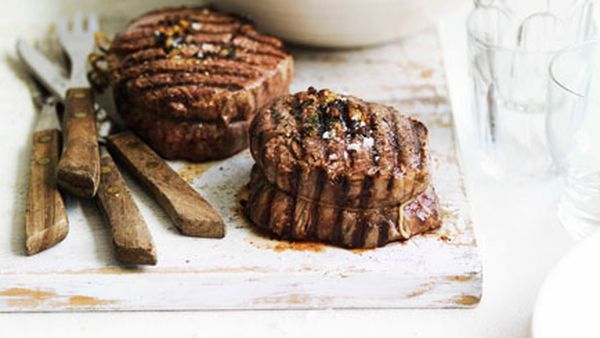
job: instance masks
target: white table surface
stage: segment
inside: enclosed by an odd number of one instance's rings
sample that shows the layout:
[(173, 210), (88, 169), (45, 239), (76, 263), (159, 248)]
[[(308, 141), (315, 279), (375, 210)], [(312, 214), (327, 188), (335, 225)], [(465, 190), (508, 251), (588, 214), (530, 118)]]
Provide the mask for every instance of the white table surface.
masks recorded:
[[(173, 312), (21, 314), (0, 314), (0, 337), (117, 337), (128, 335), (151, 337), (201, 337), (216, 334), (225, 336), (248, 337), (332, 335), (342, 334), (352, 336), (451, 337), (527, 337), (533, 308), (538, 289), (547, 272), (574, 243), (560, 225), (555, 215), (555, 206), (560, 186), (556, 180), (515, 185), (507, 182), (494, 182), (481, 175), (469, 157), (468, 149), (465, 154), (468, 192), (472, 205), (472, 212), (484, 265), (484, 295), (481, 303), (475, 310), (372, 310)], [(101, 1), (90, 1), (80, 4), (73, 0), (50, 5), (45, 1), (3, 1), (0, 29), (0, 109), (4, 113), (19, 109), (24, 113), (13, 114), (0, 125), (0, 154), (6, 153), (9, 147), (27, 148), (28, 138), (16, 139), (7, 137), (13, 125), (24, 123), (30, 125), (33, 108), (22, 103), (30, 100), (28, 92), (18, 79), (13, 70), (17, 66), (14, 50), (15, 38), (33, 25), (46, 29), (49, 20), (70, 8), (99, 8)], [(440, 30), (455, 117), (459, 125), (469, 106), (467, 98), (465, 46), (463, 27), (465, 11), (458, 11), (446, 20)], [(24, 196), (25, 192), (13, 189), (21, 168), (7, 167), (2, 170), (0, 184), (5, 190), (0, 196)], [(10, 198), (2, 198), (0, 205), (1, 229), (11, 229), (14, 217), (22, 217), (12, 208), (14, 201)], [(128, 8), (128, 4), (114, 4), (122, 12)], [(8, 241), (2, 241), (1, 245), (8, 245)]]

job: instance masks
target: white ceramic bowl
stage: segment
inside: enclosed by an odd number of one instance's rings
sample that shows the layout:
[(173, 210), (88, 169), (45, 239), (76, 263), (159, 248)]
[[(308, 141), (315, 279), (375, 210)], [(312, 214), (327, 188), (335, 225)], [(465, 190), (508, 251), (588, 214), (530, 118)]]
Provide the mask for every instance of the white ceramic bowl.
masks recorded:
[(323, 47), (343, 48), (373, 45), (389, 41), (432, 25), (438, 17), (452, 6), (465, 0), (276, 0), (222, 0), (215, 2), (216, 6), (225, 10), (249, 15), (256, 23), (260, 30), (299, 44)]
[(531, 331), (531, 338), (563, 338), (567, 337), (588, 338), (595, 338), (600, 337), (600, 328), (598, 321), (600, 310), (600, 266), (598, 262), (600, 255), (600, 231), (596, 231), (593, 235), (581, 242), (566, 255), (547, 276), (539, 292), (532, 320)]

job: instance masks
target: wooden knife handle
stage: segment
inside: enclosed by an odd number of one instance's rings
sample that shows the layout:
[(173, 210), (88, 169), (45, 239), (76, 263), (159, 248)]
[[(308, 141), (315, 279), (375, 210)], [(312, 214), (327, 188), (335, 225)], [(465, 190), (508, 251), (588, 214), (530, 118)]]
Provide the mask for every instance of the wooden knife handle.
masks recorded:
[(157, 261), (157, 255), (153, 239), (140, 211), (134, 201), (118, 169), (109, 155), (103, 155), (101, 159), (101, 175), (99, 187), (95, 198), (99, 208), (103, 214), (111, 229), (113, 241), (116, 251), (117, 258), (120, 262), (130, 264), (140, 264), (155, 265)]
[(225, 236), (225, 226), (221, 218), (208, 202), (203, 198), (174, 171), (152, 150), (136, 136), (128, 131), (110, 137), (108, 141), (108, 147), (115, 159), (122, 162), (142, 184), (146, 186), (153, 195), (155, 200), (159, 203), (182, 233), (187, 236), (221, 238)]
[(97, 137), (96, 118), (92, 91), (87, 88), (74, 88), (67, 91), (65, 102), (65, 113), (63, 119), (63, 151), (58, 165), (57, 180), (59, 187), (69, 193), (79, 197), (90, 198), (94, 196), (97, 190), (99, 182), (99, 149)]
[(55, 129), (34, 132), (33, 147), (30, 168), (29, 186), (25, 220), (26, 253), (32, 255), (49, 248), (62, 241), (66, 236), (69, 229), (67, 215), (63, 199), (56, 185), (56, 168), (58, 159), (60, 138), (60, 132)]

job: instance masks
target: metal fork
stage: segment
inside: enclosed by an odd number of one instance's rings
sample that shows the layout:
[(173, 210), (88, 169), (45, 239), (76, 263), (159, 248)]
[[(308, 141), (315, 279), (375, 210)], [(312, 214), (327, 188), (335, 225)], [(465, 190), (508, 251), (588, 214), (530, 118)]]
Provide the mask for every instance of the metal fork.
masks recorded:
[(63, 50), (68, 58), (70, 66), (69, 79), (69, 88), (65, 94), (65, 112), (63, 122), (63, 152), (57, 168), (57, 183), (64, 190), (76, 196), (90, 198), (94, 196), (98, 188), (100, 176), (100, 164), (93, 93), (87, 79), (87, 62), (88, 56), (94, 49), (94, 34), (98, 29), (98, 20), (96, 15), (92, 14), (87, 17), (87, 27), (81, 14), (77, 12), (70, 23), (65, 17), (56, 22), (58, 38)]
[(87, 16), (87, 28), (84, 21), (81, 13), (76, 13), (70, 23), (66, 18), (60, 18), (56, 23), (56, 28), (59, 42), (70, 61), (70, 81), (72, 87), (89, 87), (86, 68), (88, 55), (93, 51), (95, 46), (94, 41), (94, 35), (99, 29), (98, 17), (93, 13)]

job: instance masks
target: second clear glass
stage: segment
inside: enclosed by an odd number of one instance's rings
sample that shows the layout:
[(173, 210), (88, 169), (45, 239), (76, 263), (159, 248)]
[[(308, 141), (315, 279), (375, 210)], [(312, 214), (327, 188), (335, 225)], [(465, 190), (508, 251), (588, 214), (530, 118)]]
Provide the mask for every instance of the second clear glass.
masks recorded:
[(593, 1), (549, 1), (484, 0), (475, 2), (475, 8), (470, 14), (467, 24), (470, 70), (473, 89), (473, 110), (471, 132), (483, 169), (495, 177), (527, 178), (545, 176), (551, 172), (554, 165), (548, 149), (545, 127), (548, 74), (548, 65), (555, 52), (569, 45), (588, 40), (595, 36), (595, 28), (592, 18)]
[(583, 238), (600, 228), (600, 42), (589, 42), (564, 50), (555, 56), (550, 65), (550, 83), (548, 89), (548, 107), (547, 130), (551, 152), (560, 171), (565, 179), (565, 188), (558, 206), (558, 217), (567, 230), (576, 238)]

